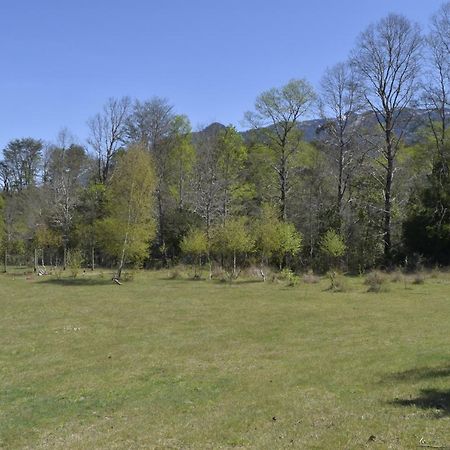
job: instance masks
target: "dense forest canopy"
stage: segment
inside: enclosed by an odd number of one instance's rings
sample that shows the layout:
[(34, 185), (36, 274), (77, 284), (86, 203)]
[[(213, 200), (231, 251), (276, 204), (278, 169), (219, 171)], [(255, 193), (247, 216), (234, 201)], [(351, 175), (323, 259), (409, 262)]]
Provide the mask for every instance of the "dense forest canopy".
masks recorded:
[[(117, 278), (125, 265), (154, 267), (171, 265), (185, 258), (196, 264), (220, 264), (234, 277), (244, 263), (262, 267), (269, 265), (321, 271), (335, 264), (355, 273), (379, 265), (450, 264), (450, 33), (450, 1), (435, 12), (425, 33), (404, 16), (391, 14), (362, 31), (348, 60), (327, 69), (316, 91), (306, 79), (294, 78), (280, 86), (267, 89), (256, 98), (253, 110), (245, 113), (248, 130), (239, 133), (233, 125), (214, 124), (193, 132), (188, 117), (178, 113), (168, 99), (156, 97), (150, 99), (110, 98), (96, 115), (88, 119), (89, 136), (85, 144), (76, 141), (67, 130), (62, 130), (53, 144), (29, 137), (12, 139), (5, 147), (0, 165), (0, 246), (5, 272), (9, 264), (66, 265), (75, 258), (93, 269), (96, 265), (117, 267)], [(310, 115), (319, 116), (316, 120), (304, 121)]]

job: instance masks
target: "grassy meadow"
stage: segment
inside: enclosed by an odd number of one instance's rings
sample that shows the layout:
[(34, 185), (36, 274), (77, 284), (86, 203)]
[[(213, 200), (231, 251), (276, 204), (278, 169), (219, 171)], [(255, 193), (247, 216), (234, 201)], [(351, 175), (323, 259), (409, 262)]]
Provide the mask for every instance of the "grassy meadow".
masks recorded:
[(242, 278), (232, 283), (169, 278), (167, 272), (138, 272), (134, 281), (118, 286), (98, 273), (81, 275), (77, 279), (27, 276), (19, 273), (0, 276), (0, 448), (63, 449), (191, 449), (245, 448), (264, 449), (293, 448), (318, 449), (408, 449), (424, 447), (450, 448), (450, 275), (427, 276), (422, 285), (402, 280), (387, 283), (388, 292), (368, 293), (362, 278), (348, 278), (349, 292), (329, 292), (326, 278), (315, 284), (302, 282), (295, 286)]

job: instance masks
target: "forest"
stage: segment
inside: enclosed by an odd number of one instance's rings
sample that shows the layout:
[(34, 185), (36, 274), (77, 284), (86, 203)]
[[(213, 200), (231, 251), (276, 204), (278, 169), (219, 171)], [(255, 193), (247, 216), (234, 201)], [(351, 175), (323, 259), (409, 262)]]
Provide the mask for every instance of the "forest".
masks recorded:
[(256, 267), (264, 278), (266, 267), (323, 273), (332, 266), (348, 273), (360, 273), (373, 268), (446, 266), (450, 261), (450, 1), (433, 14), (426, 31), (402, 15), (390, 14), (361, 32), (347, 60), (327, 69), (317, 89), (300, 76), (260, 93), (251, 110), (243, 113), (244, 130), (216, 123), (193, 131), (188, 117), (176, 111), (176, 107), (166, 98), (134, 99), (127, 97), (107, 99), (102, 110), (88, 119), (89, 135), (83, 144), (63, 128), (53, 143), (30, 137), (15, 137), (5, 146), (0, 164), (0, 248), (5, 272), (10, 265), (31, 265), (37, 270), (42, 267), (113, 267), (119, 280), (124, 268), (161, 268), (183, 263), (210, 268), (222, 267), (231, 278), (236, 278), (243, 267)]

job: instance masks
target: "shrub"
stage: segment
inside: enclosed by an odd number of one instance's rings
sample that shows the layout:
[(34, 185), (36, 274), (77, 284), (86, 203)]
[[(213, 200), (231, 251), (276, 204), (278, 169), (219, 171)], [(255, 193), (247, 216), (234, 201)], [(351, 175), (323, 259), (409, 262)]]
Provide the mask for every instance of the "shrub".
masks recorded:
[(319, 282), (320, 281), (320, 277), (314, 274), (312, 270), (309, 270), (305, 275), (304, 273), (303, 279), (304, 283), (309, 284), (315, 284)]
[(226, 281), (227, 275), (225, 270), (219, 266), (214, 266), (211, 270), (211, 279), (214, 279), (222, 281)]
[(323, 254), (327, 257), (329, 265), (334, 266), (337, 264), (339, 258), (344, 255), (346, 250), (346, 246), (342, 237), (334, 230), (330, 229), (323, 235), (320, 244), (320, 249)]
[(328, 290), (335, 292), (348, 292), (349, 290), (349, 285), (347, 280), (344, 275), (341, 274), (335, 271), (328, 271), (327, 275), (329, 279), (330, 283)]
[(412, 284), (417, 285), (424, 284), (425, 280), (425, 277), (423, 273), (417, 273), (413, 275), (412, 280)]
[(251, 265), (251, 266), (245, 269), (244, 274), (245, 277), (254, 279), (258, 279), (262, 280), (270, 276), (271, 272), (269, 268), (270, 267), (262, 266), (260, 267), (255, 265)]
[(173, 280), (182, 279), (184, 274), (183, 270), (179, 267), (174, 267), (173, 269), (168, 272), (168, 279)]
[(135, 275), (135, 271), (126, 271), (123, 276), (123, 280), (127, 282), (134, 281)]
[(395, 283), (404, 281), (404, 277), (403, 273), (399, 270), (396, 270), (390, 274), (390, 281)]
[(441, 272), (438, 266), (432, 269), (429, 274), (430, 278), (436, 279), (440, 277), (441, 276)]
[(76, 278), (79, 273), (80, 270), (83, 262), (83, 256), (81, 251), (77, 249), (72, 249), (74, 250), (69, 250), (67, 254), (67, 266), (70, 270), (71, 274), (73, 278)]
[(372, 271), (366, 276), (364, 284), (365, 283), (368, 287), (368, 292), (383, 292), (388, 290), (386, 284), (386, 275), (379, 271)]
[(299, 276), (294, 273), (291, 269), (287, 268), (284, 268), (279, 274), (280, 279), (286, 281), (287, 281), (287, 285), (293, 287), (297, 285), (300, 279)]
[(63, 271), (63, 270), (62, 266), (55, 266), (55, 267), (52, 272), (58, 280), (61, 279)]

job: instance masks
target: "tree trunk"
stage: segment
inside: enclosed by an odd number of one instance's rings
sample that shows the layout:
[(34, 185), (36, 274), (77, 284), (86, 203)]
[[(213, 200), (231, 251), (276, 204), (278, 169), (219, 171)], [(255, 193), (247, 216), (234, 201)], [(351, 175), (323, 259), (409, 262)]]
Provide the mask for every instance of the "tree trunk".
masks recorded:
[(122, 272), (124, 265), (125, 256), (127, 243), (128, 239), (128, 231), (125, 235), (124, 243), (123, 244), (121, 257), (118, 269), (116, 274), (114, 278), (118, 280), (120, 280)]
[(67, 243), (65, 238), (64, 237), (63, 248), (63, 270), (66, 270), (67, 260)]
[(95, 248), (93, 245), (91, 248), (91, 270), (94, 271), (95, 267)]
[(384, 252), (385, 263), (390, 265), (391, 259), (391, 222), (392, 192), (392, 186), (394, 167), (394, 159), (392, 139), (392, 134), (389, 123), (386, 130), (386, 155), (387, 165), (386, 170), (385, 193), (383, 228)]
[(343, 181), (344, 159), (344, 150), (345, 144), (342, 138), (342, 131), (341, 133), (340, 141), (339, 156), (339, 166), (338, 181), (337, 204), (337, 227), (339, 230), (340, 234), (342, 234), (342, 224), (343, 226), (342, 213), (343, 187)]

